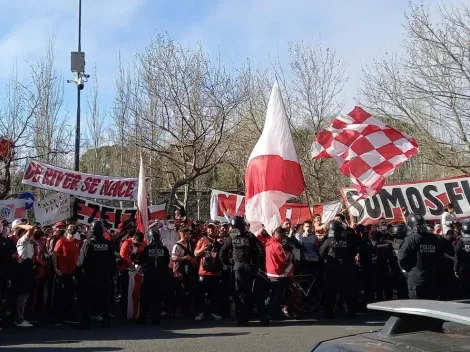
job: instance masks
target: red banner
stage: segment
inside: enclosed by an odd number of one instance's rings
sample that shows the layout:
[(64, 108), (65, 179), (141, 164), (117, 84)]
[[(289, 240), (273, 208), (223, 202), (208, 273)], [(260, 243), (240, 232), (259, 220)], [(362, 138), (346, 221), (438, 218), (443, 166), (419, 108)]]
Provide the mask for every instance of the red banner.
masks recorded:
[(64, 169), (33, 160), (29, 160), (27, 164), (22, 183), (35, 187), (73, 195), (97, 199), (122, 200), (135, 200), (138, 187), (138, 181), (134, 178), (122, 178), (87, 174)]
[[(212, 190), (210, 211), (212, 220), (226, 222), (236, 215), (245, 215), (245, 203), (244, 196), (220, 191), (216, 190)], [(292, 223), (296, 224), (301, 223), (306, 220), (311, 219), (310, 209), (308, 204), (298, 203), (287, 203), (280, 209), (281, 219), (287, 218), (290, 219)], [(322, 221), (326, 222), (334, 218), (334, 217), (341, 209), (341, 202), (331, 202), (333, 203), (317, 204), (313, 204), (313, 214), (318, 214), (322, 216)]]

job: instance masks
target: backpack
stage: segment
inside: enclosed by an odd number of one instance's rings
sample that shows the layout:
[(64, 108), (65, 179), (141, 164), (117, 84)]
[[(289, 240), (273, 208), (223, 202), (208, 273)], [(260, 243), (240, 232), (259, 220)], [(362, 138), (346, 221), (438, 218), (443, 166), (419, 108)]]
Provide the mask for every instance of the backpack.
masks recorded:
[[(191, 262), (187, 261), (181, 261), (178, 267), (180, 272), (183, 276), (183, 277), (187, 279), (192, 280), (197, 276), (197, 274), (196, 270)], [(179, 247), (183, 249), (185, 255), (191, 255), (191, 254), (189, 247), (189, 243), (187, 248), (180, 243), (176, 243)]]
[(221, 245), (215, 241), (211, 243), (208, 239), (204, 239), (210, 244), (208, 250), (204, 253), (202, 265), (204, 270), (207, 272), (216, 273), (221, 272), (223, 268), (219, 253), (220, 251)]

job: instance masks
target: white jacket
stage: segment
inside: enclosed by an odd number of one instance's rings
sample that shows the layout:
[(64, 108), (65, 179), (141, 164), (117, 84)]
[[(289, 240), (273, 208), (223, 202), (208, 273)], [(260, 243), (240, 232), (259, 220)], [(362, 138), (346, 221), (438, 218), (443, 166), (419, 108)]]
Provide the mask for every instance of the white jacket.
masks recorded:
[[(161, 228), (160, 231), (160, 237), (162, 242), (165, 247), (167, 247), (171, 255), (173, 248), (176, 243), (176, 242), (180, 240), (179, 235), (175, 228), (171, 230), (166, 227)], [(169, 267), (172, 268), (173, 263), (170, 259)]]
[(452, 229), (452, 225), (456, 222), (456, 216), (455, 212), (450, 213), (448, 212), (444, 212), (441, 219), (442, 231), (442, 235), (444, 236), (446, 235), (448, 231)]

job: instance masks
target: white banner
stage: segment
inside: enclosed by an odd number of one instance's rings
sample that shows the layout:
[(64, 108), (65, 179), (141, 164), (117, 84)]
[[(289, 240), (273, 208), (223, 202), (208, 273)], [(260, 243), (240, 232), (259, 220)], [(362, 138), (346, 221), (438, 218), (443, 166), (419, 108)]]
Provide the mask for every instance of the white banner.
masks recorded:
[(59, 221), (66, 220), (72, 216), (72, 204), (70, 195), (61, 193), (58, 193), (41, 201), (37, 201), (33, 203), (34, 212), (37, 223), (38, 222), (43, 226), (51, 225)]
[(22, 218), (26, 218), (25, 203), (25, 199), (8, 199), (6, 200), (0, 200), (0, 220), (6, 220), (11, 223), (16, 219)]
[(31, 186), (54, 191), (71, 195), (97, 199), (122, 200), (128, 200), (133, 201), (137, 198), (138, 182), (136, 178), (124, 178), (94, 175), (72, 171), (53, 166), (34, 160), (29, 160), (27, 164), (22, 183)]
[(415, 213), (420, 214), (427, 220), (440, 220), (445, 207), (448, 203), (452, 203), (456, 214), (459, 219), (470, 218), (470, 175), (464, 175), (432, 180), (427, 180), (385, 185), (379, 193), (372, 197), (358, 201), (359, 195), (355, 189), (351, 188), (343, 188), (341, 191), (345, 204), (350, 207), (349, 212), (355, 222), (361, 224), (372, 224), (377, 222), (382, 217), (391, 222), (403, 222), (403, 214)]
[[(216, 190), (212, 190), (210, 205), (210, 210), (211, 220), (223, 222), (227, 222), (236, 215), (245, 215), (245, 200), (243, 195), (234, 194)], [(286, 203), (280, 210), (282, 220), (283, 218), (289, 218), (293, 224), (301, 223), (306, 220), (311, 219), (311, 214), (308, 204), (298, 203)], [(314, 204), (312, 210), (312, 214), (318, 214), (322, 216), (322, 222), (325, 223), (333, 219), (336, 214), (341, 211), (342, 202), (340, 201), (321, 204)]]

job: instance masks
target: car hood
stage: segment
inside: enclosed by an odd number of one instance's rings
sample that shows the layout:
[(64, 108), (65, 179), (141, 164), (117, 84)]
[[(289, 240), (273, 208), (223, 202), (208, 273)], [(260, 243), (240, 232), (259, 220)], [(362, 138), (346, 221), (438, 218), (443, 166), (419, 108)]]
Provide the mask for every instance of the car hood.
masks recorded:
[(381, 336), (377, 333), (366, 333), (352, 336), (340, 338), (317, 344), (311, 351), (320, 352), (408, 352), (412, 351), (435, 352), (466, 352), (470, 351), (470, 337), (461, 335), (429, 332), (420, 332), (397, 335), (390, 337)]

